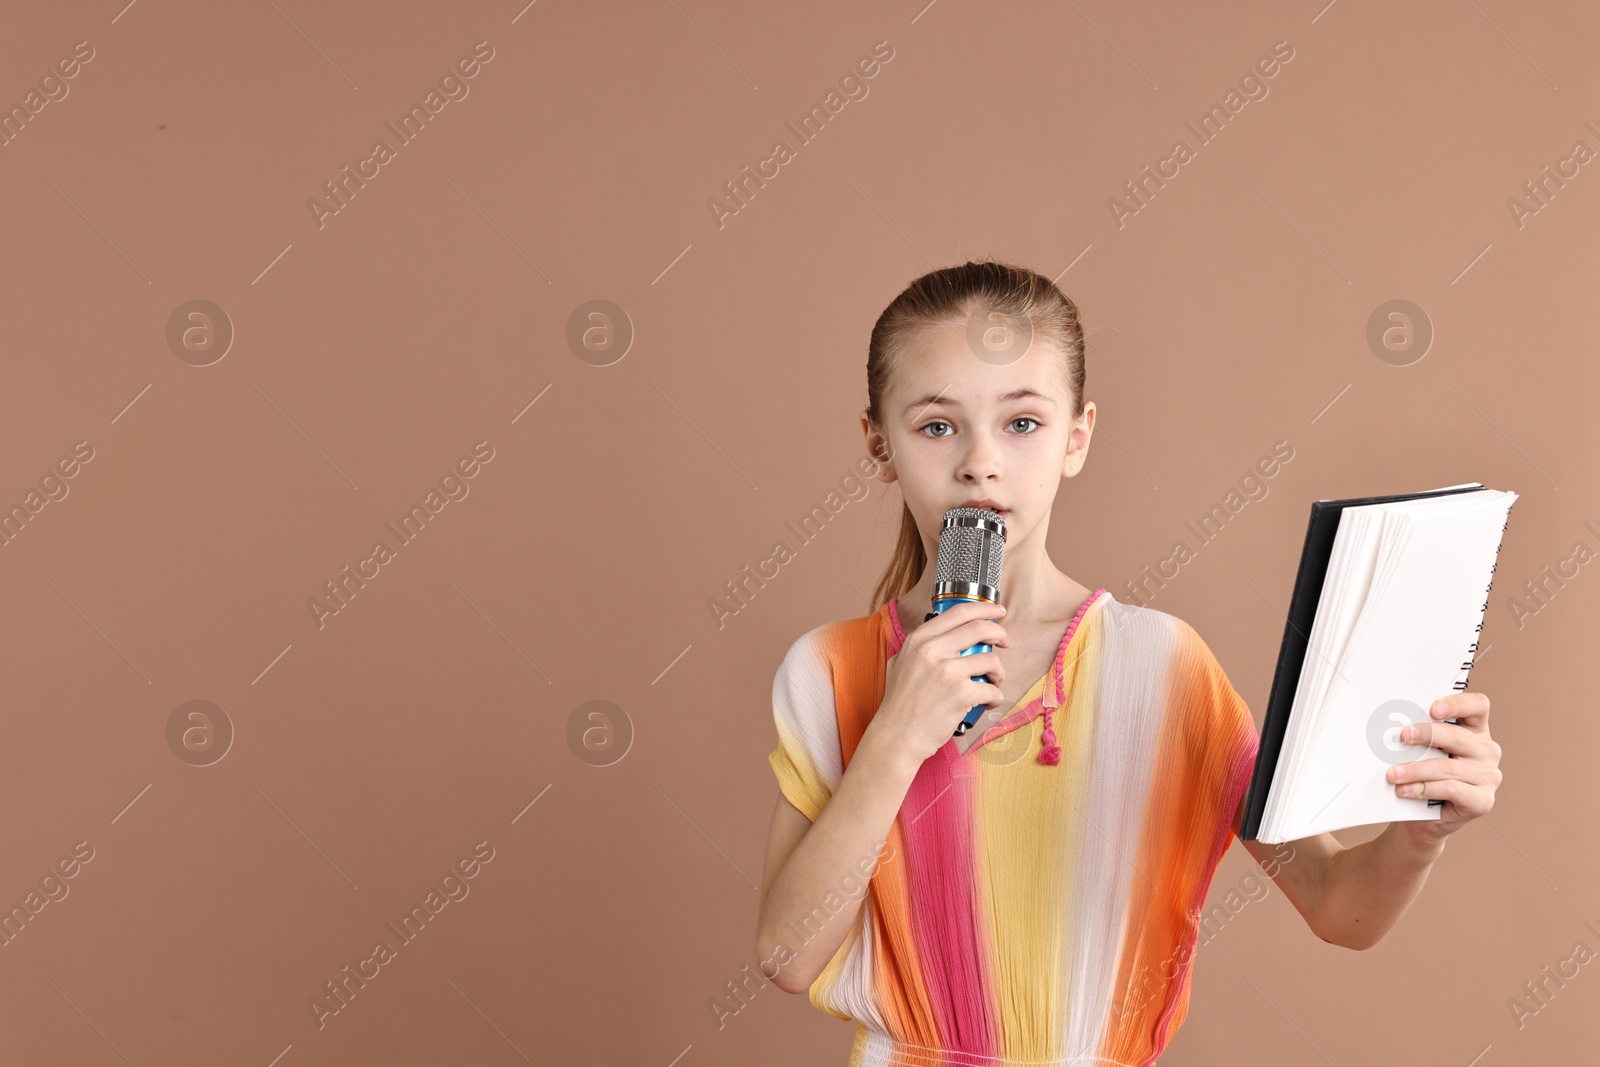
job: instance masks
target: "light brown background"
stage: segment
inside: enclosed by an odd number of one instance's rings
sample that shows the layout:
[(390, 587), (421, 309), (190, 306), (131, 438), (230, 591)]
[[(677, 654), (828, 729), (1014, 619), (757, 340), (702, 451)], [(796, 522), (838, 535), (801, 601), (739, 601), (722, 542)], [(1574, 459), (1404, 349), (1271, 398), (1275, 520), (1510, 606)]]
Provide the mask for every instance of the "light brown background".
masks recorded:
[[(1260, 720), (1310, 501), (1478, 481), (1518, 491), (1472, 687), (1491, 694), (1506, 776), (1494, 813), (1454, 838), (1401, 927), (1365, 954), (1320, 943), (1278, 893), (1250, 905), (1200, 952), (1190, 1016), (1163, 1064), (1564, 1063), (1595, 1047), (1600, 978), (1588, 966), (1519, 1031), (1506, 1003), (1598, 924), (1592, 673), (1600, 579), (1588, 565), (1518, 630), (1507, 601), (1600, 527), (1594, 419), (1597, 176), (1591, 163), (1519, 230), (1505, 202), (1600, 125), (1594, 8), (1577, 4), (1116, 4), (744, 5), (687, 0), (621, 4), (110, 3), (19, 8), (0, 37), (0, 102), (17, 102), (80, 39), (96, 56), (1, 154), (5, 388), (0, 394), (0, 501), (10, 506), (80, 439), (96, 456), (0, 555), (5, 691), (3, 902), (19, 901), (81, 839), (96, 855), (0, 954), (6, 1062), (38, 1064), (843, 1064), (853, 1029), (768, 986), (719, 1029), (709, 1005), (754, 957), (756, 888), (772, 802), (770, 678), (787, 644), (814, 624), (863, 612), (899, 507), (881, 487), (854, 503), (720, 631), (706, 604), (855, 462), (867, 332), (882, 307), (919, 272), (987, 254), (1058, 276), (1092, 328), (1087, 391), (1101, 411), (1089, 464), (1058, 498), (1051, 552), (1072, 577), (1117, 594), (1281, 439), (1296, 458), (1151, 604), (1196, 625)], [(319, 631), (306, 604), (480, 439), (496, 456), (420, 537)], [(496, 850), (469, 889), (320, 1031), (306, 1003), (482, 839)], [(480, 40), (496, 55), (422, 134), (319, 231), (306, 204)], [(895, 50), (869, 88), (720, 231), (705, 202), (760, 157), (879, 40)], [(1105, 205), (1281, 39), (1296, 56), (1124, 229)], [(595, 368), (566, 347), (568, 315), (594, 297), (620, 304), (638, 333), (625, 359)], [(219, 303), (237, 332), (225, 359), (194, 368), (166, 347), (168, 317), (196, 297)], [(1422, 306), (1437, 336), (1419, 363), (1391, 367), (1366, 347), (1367, 317), (1396, 297)], [(173, 709), (197, 697), (222, 706), (237, 734), (219, 763), (188, 766), (165, 740)], [(634, 733), (625, 758), (596, 769), (568, 748), (573, 710), (595, 698), (617, 703)], [(1234, 846), (1213, 883), (1213, 900), (1259, 869)]]

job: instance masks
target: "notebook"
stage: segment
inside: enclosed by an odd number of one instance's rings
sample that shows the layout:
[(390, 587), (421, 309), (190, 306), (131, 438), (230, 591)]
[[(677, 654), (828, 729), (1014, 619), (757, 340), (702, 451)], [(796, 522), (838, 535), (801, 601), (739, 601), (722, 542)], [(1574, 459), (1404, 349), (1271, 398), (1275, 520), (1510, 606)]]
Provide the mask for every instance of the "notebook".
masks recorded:
[(1491, 490), (1475, 482), (1418, 493), (1313, 502), (1247, 799), (1240, 838), (1274, 844), (1359, 825), (1440, 818), (1443, 801), (1400, 797), (1385, 776), (1391, 765), (1447, 756), (1441, 749), (1399, 742), (1400, 726), (1429, 720), (1428, 708), (1436, 698), (1464, 690), (1476, 657), (1499, 548), (1516, 492)]

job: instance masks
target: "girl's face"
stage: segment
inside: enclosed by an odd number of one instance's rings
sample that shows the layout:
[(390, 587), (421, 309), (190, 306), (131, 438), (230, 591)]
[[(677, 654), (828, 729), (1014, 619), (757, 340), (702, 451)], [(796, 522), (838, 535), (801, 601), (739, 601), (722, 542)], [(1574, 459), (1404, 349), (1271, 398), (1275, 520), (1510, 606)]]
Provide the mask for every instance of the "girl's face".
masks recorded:
[(998, 510), (1006, 519), (1008, 545), (1015, 545), (1044, 524), (1062, 478), (1074, 476), (1083, 464), (1094, 422), (1094, 404), (1086, 403), (1083, 417), (1074, 425), (1063, 356), (1057, 347), (1038, 338), (1021, 358), (1003, 366), (979, 358), (971, 347), (963, 324), (924, 331), (898, 355), (882, 404), (883, 426), (866, 425), (869, 449), (880, 436), (892, 457), (882, 477), (899, 482), (931, 560), (936, 553), (938, 534), (945, 511), (955, 507), (980, 506)]

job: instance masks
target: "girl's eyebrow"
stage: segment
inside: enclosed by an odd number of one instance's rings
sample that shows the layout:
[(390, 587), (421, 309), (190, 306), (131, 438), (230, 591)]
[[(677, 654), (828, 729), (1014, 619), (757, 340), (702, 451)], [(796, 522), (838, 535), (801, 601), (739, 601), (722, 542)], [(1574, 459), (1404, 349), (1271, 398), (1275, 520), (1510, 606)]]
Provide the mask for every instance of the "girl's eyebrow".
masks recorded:
[[(1057, 403), (1053, 398), (1027, 387), (1019, 387), (996, 399), (1002, 403), (1027, 399), (1033, 399), (1052, 404)], [(949, 407), (958, 408), (962, 406), (958, 400), (945, 398), (942, 391), (937, 394), (930, 394), (920, 398), (907, 405), (903, 410), (903, 415), (915, 408), (925, 409), (937, 403), (942, 403)]]

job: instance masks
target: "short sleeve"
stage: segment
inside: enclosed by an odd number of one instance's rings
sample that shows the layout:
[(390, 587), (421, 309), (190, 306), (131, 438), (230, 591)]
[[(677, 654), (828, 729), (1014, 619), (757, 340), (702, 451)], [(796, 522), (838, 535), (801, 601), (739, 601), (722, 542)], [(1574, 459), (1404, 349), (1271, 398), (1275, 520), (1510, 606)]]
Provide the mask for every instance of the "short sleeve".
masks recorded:
[(775, 675), (772, 692), (773, 715), (779, 742), (768, 758), (783, 796), (815, 823), (843, 775), (843, 763), (830, 667), (823, 649), (822, 628), (803, 636), (792, 645)]
[(1253, 774), (1259, 745), (1259, 734), (1248, 707), (1207, 645), (1192, 628), (1185, 624), (1190, 639), (1196, 675), (1191, 684), (1198, 698), (1200, 740), (1197, 749), (1202, 765), (1202, 778), (1219, 807), (1219, 816), (1228, 822), (1233, 836), (1238, 837), (1241, 831), (1240, 809)]

